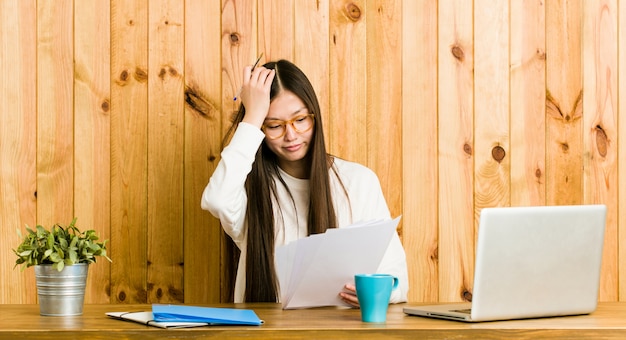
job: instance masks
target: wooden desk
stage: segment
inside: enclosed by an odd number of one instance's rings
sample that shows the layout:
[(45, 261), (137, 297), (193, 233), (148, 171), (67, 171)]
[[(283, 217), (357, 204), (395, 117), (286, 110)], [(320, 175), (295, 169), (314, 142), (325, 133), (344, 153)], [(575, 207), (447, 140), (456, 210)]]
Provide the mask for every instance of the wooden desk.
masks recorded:
[(267, 304), (211, 305), (215, 307), (233, 307), (253, 309), (266, 324), (259, 326), (216, 326), (182, 329), (164, 329), (111, 319), (105, 316), (104, 312), (150, 310), (150, 305), (85, 305), (83, 316), (69, 317), (49, 317), (39, 316), (39, 305), (0, 305), (0, 339), (116, 339), (128, 339), (191, 338), (195, 339), (224, 338), (268, 339), (313, 338), (349, 339), (384, 337), (389, 338), (440, 339), (445, 338), (466, 339), (500, 339), (504, 338), (527, 339), (563, 338), (572, 339), (626, 339), (626, 303), (600, 303), (597, 311), (589, 315), (525, 320), (490, 322), (471, 324), (453, 321), (437, 320), (406, 315), (402, 313), (403, 304), (390, 306), (387, 324), (369, 324), (360, 322), (359, 310), (349, 309), (323, 308), (302, 310), (282, 310), (279, 305)]

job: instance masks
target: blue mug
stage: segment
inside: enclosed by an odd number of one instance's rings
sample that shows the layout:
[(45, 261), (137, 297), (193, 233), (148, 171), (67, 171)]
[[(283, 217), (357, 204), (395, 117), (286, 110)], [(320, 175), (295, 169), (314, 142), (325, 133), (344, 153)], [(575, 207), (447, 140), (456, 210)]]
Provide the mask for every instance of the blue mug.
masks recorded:
[(387, 274), (356, 274), (355, 279), (356, 293), (359, 301), (361, 312), (361, 317), (363, 322), (367, 322), (382, 323), (386, 322), (386, 317), (390, 298), (392, 290), (397, 288), (399, 281), (397, 277)]

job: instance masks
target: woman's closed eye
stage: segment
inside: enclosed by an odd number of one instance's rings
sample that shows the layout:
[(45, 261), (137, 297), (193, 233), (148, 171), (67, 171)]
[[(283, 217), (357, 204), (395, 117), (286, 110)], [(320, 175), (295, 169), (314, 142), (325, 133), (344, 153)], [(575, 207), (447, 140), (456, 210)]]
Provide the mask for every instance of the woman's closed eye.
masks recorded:
[(278, 129), (282, 128), (285, 124), (285, 122), (279, 121), (266, 121), (264, 124), (265, 128), (268, 129)]

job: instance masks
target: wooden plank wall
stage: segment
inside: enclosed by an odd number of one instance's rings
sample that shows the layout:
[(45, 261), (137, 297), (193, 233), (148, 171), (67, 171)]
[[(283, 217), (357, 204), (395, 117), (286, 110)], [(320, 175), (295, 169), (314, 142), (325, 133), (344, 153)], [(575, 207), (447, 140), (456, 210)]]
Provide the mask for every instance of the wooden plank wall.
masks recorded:
[(100, 260), (90, 271), (87, 298), (89, 303), (220, 302), (229, 299), (229, 245), (216, 219), (199, 208), (200, 195), (219, 159), (221, 137), (238, 105), (231, 99), (241, 85), (242, 68), (264, 52), (263, 62), (286, 57), (302, 67), (318, 91), (330, 151), (337, 156), (365, 164), (378, 173), (393, 216), (403, 215), (400, 232), (409, 260), (411, 301), (459, 301), (471, 298), (475, 239), (480, 212), (483, 207), (604, 203), (609, 206), (600, 298), (605, 301), (626, 300), (626, 213), (624, 166), (619, 167), (620, 150), (626, 150), (626, 139), (618, 138), (626, 128), (618, 114), (626, 109), (619, 97), (626, 97), (626, 36), (626, 2), (617, 0), (577, 1), (437, 0), (0, 0), (0, 250), (0, 303), (36, 303), (33, 270), (15, 270), (12, 250), (19, 242), (15, 229), (38, 224), (69, 223), (75, 215), (81, 228), (96, 228), (109, 243), (112, 264)]

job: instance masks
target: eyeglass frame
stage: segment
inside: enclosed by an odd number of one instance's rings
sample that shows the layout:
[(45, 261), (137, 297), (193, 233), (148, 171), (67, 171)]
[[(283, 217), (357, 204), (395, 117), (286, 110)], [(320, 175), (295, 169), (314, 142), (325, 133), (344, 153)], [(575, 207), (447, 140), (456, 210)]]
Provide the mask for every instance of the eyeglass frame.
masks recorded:
[[(306, 114), (302, 114), (295, 117), (289, 120), (285, 121), (286, 120), (271, 119), (271, 121), (280, 121), (280, 124), (283, 128), (281, 135), (274, 137), (269, 136), (265, 130), (266, 129), (266, 125), (264, 122), (260, 129), (265, 133), (266, 137), (272, 140), (278, 139), (284, 137), (287, 132), (287, 125), (290, 125), (295, 132), (300, 133), (304, 133), (310, 131), (315, 125), (314, 113), (308, 113)], [(295, 127), (294, 122), (301, 118), (305, 116), (312, 119), (311, 127), (303, 131), (299, 130)]]

